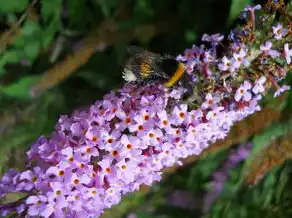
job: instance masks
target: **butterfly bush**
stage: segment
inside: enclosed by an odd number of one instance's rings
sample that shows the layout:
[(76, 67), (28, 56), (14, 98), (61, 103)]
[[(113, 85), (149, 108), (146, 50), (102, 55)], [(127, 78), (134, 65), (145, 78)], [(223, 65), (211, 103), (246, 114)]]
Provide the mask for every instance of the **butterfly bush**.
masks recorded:
[[(127, 84), (116, 92), (105, 95), (103, 100), (98, 101), (87, 110), (77, 111), (70, 116), (65, 115), (60, 117), (54, 131), (49, 138), (41, 137), (35, 142), (27, 153), (26, 171), (21, 172), (11, 169), (0, 180), (0, 195), (1, 199), (11, 192), (23, 193), (24, 197), (12, 202), (0, 205), (0, 215), (4, 216), (13, 212), (30, 217), (99, 217), (105, 209), (119, 203), (124, 194), (138, 190), (141, 184), (150, 185), (154, 182), (160, 181), (163, 169), (182, 163), (181, 159), (194, 155), (198, 155), (212, 143), (227, 136), (233, 124), (260, 109), (259, 102), (268, 89), (273, 87), (276, 96), (289, 89), (289, 85), (279, 86), (278, 83), (291, 68), (291, 36), (291, 25), (285, 20), (277, 21), (266, 13), (257, 20), (255, 14), (261, 7), (248, 6), (244, 13), (248, 24), (231, 32), (227, 38), (219, 34), (203, 35), (202, 40), (206, 45), (194, 46), (176, 58), (186, 66), (186, 75), (190, 78), (188, 82), (194, 94), (182, 102), (182, 98), (188, 92), (183, 85), (169, 89), (155, 82), (142, 87), (132, 84)], [(265, 29), (269, 33), (261, 38), (259, 32)], [(226, 52), (218, 52), (223, 45)], [(262, 27), (257, 30), (256, 25)]]

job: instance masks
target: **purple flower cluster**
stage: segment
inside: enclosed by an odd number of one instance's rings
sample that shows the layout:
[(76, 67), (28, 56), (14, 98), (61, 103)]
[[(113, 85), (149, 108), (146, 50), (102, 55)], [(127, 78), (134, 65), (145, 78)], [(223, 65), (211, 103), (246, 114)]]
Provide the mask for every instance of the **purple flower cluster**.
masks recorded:
[(56, 126), (56, 130), (49, 139), (42, 137), (37, 141), (27, 153), (29, 170), (22, 172), (9, 171), (2, 179), (0, 183), (1, 197), (10, 192), (23, 192), (28, 194), (27, 198), (14, 205), (3, 205), (0, 210), (3, 215), (14, 210), (26, 210), (30, 216), (55, 217), (73, 217), (98, 216), (106, 209), (119, 202), (122, 195), (137, 190), (141, 184), (151, 185), (153, 182), (161, 180), (161, 170), (176, 164), (181, 164), (180, 159), (192, 155), (197, 155), (212, 142), (225, 137), (234, 123), (251, 113), (256, 109), (253, 105), (239, 111), (226, 109), (219, 105), (219, 100), (214, 99), (211, 95), (206, 96), (203, 109), (190, 110), (186, 104), (182, 104), (179, 100), (184, 91), (182, 88), (178, 89), (168, 90), (157, 84), (153, 84), (137, 89), (136, 86), (129, 85), (120, 90), (118, 95), (110, 94), (106, 95), (103, 101), (98, 101), (87, 111), (77, 112), (70, 117), (62, 115)]
[[(111, 93), (106, 95), (103, 100), (97, 102), (86, 111), (79, 111), (70, 116), (61, 116), (50, 138), (41, 137), (27, 153), (28, 160), (26, 171), (22, 172), (11, 170), (0, 180), (0, 194), (1, 198), (12, 192), (21, 192), (27, 194), (24, 198), (12, 203), (0, 205), (0, 216), (15, 212), (22, 215), (48, 217), (97, 217), (102, 214), (104, 210), (120, 202), (121, 198), (124, 194), (138, 190), (141, 184), (151, 185), (154, 181), (160, 181), (163, 168), (183, 163), (179, 159), (192, 155), (198, 155), (212, 143), (219, 139), (224, 139), (233, 124), (260, 109), (258, 103), (269, 87), (271, 80), (275, 83), (286, 75), (258, 75), (253, 79), (245, 79), (244, 74), (255, 58), (259, 58), (261, 63), (267, 62), (282, 52), (284, 59), (290, 62), (291, 51), (286, 43), (283, 52), (272, 49), (272, 42), (265, 42), (256, 52), (243, 42), (231, 42), (228, 52), (221, 58), (217, 57), (217, 48), (224, 37), (218, 34), (210, 36), (205, 34), (202, 40), (212, 45), (208, 50), (204, 45), (186, 50), (184, 55), (179, 55), (177, 59), (184, 62), (187, 74), (193, 79), (192, 84), (200, 89), (196, 94), (196, 100), (190, 104), (183, 103), (181, 99), (185, 91), (183, 87), (166, 88), (159, 84), (149, 84), (143, 87), (127, 84), (115, 94)], [(273, 36), (283, 40), (288, 35), (283, 27), (280, 32), (273, 29)], [(211, 87), (211, 91), (204, 91), (205, 85), (199, 81), (215, 81), (215, 85)], [(278, 93), (289, 89), (286, 85)]]

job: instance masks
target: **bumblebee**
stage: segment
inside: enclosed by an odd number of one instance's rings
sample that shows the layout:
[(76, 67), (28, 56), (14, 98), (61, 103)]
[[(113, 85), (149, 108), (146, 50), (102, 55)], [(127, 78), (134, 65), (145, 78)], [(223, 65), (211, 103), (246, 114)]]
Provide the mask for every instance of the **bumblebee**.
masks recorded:
[(159, 81), (163, 82), (166, 87), (170, 87), (180, 80), (180, 78), (184, 75), (185, 69), (184, 64), (178, 61), (173, 57), (169, 55), (162, 55), (151, 52), (135, 46), (128, 47), (128, 51), (131, 57), (126, 64), (124, 68), (123, 77), (128, 83), (134, 81), (142, 84), (146, 84), (150, 82)]

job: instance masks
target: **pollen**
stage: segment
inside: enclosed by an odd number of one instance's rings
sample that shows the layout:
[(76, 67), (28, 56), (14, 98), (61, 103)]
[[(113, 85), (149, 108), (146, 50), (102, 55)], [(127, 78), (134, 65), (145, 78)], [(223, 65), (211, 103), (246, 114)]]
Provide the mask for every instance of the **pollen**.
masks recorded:
[(75, 179), (73, 182), (74, 185), (78, 185), (79, 183), (79, 179)]
[(126, 165), (122, 165), (121, 168), (124, 170), (127, 168)]
[(118, 151), (114, 150), (113, 152), (112, 150), (112, 155), (115, 156), (119, 155), (118, 154)]
[(168, 121), (167, 120), (163, 120), (162, 122), (166, 127), (168, 125)]
[(106, 141), (109, 143), (113, 143), (113, 138), (110, 138)]
[(144, 118), (145, 121), (149, 120), (149, 115), (145, 115)]
[(145, 128), (141, 125), (139, 125), (138, 128), (139, 131), (141, 131)]
[(106, 168), (105, 170), (108, 174), (109, 172), (110, 174), (111, 170), (110, 168)]
[(127, 149), (132, 149), (133, 146), (131, 144), (127, 144), (126, 148), (127, 146)]
[(87, 152), (85, 153), (91, 153), (92, 151), (93, 150), (89, 147), (87, 147), (85, 151)]
[(155, 136), (153, 133), (149, 133), (149, 137), (152, 138)]
[(179, 115), (182, 119), (183, 118), (185, 117), (185, 113), (181, 112), (180, 111)]
[(92, 139), (92, 141), (96, 142), (98, 138), (95, 136), (93, 136)]
[(37, 181), (37, 177), (35, 175), (31, 180), (32, 182), (36, 182)]
[(60, 170), (58, 173), (59, 176), (63, 176), (65, 174), (64, 170)]
[(126, 119), (124, 120), (126, 124), (130, 124), (131, 122), (131, 118), (127, 117), (128, 118), (124, 118)]

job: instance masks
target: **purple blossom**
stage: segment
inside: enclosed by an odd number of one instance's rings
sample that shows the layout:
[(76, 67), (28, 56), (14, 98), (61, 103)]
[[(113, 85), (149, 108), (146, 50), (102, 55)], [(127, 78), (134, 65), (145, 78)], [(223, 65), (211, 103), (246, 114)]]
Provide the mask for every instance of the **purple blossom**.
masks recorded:
[(222, 35), (218, 33), (216, 34), (211, 35), (205, 34), (203, 34), (202, 39), (202, 41), (204, 41), (218, 44), (220, 42), (224, 39), (224, 35)]
[(288, 33), (288, 29), (287, 28), (283, 28), (282, 24), (278, 23), (277, 26), (274, 26), (272, 27), (274, 36), (275, 39), (280, 40)]
[(292, 49), (289, 49), (289, 45), (287, 42), (284, 46), (284, 53), (283, 53), (285, 58), (287, 62), (287, 64), (290, 64), (291, 62), (292, 53)]
[(262, 93), (266, 90), (265, 89), (264, 85), (266, 81), (266, 77), (264, 76), (260, 77), (257, 81), (256, 79), (255, 84), (253, 88), (252, 89), (252, 90), (254, 94)]
[(291, 87), (287, 85), (284, 85), (279, 88), (277, 90), (274, 94), (274, 97), (278, 97), (279, 96), (284, 92), (288, 90), (290, 90)]
[(272, 42), (268, 41), (267, 41), (262, 45), (260, 46), (260, 50), (262, 51), (264, 55), (268, 55), (272, 57), (273, 58), (279, 57), (280, 55), (281, 54), (277, 51), (270, 48), (272, 48)]
[[(176, 164), (181, 164), (180, 158), (184, 158), (190, 155), (198, 155), (212, 142), (225, 137), (235, 121), (244, 118), (244, 116), (236, 116), (236, 112), (221, 106), (219, 97), (210, 95), (205, 96), (206, 100), (204, 110), (212, 111), (190, 110), (186, 104), (182, 104), (179, 100), (184, 91), (180, 89), (170, 91), (159, 85), (155, 84), (139, 88), (129, 84), (119, 91), (117, 95), (110, 94), (105, 96), (105, 100), (97, 102), (86, 111), (77, 112), (70, 116), (61, 116), (51, 137), (47, 139), (41, 136), (27, 153), (29, 167), (33, 163), (40, 163), (40, 165), (22, 172), (9, 171), (1, 180), (0, 185), (3, 192), (0, 196), (4, 196), (9, 192), (19, 191), (24, 192), (29, 191), (27, 200), (24, 206), (21, 202), (17, 205), (20, 210), (28, 209), (28, 215), (61, 217), (66, 215), (83, 217), (90, 216), (99, 216), (104, 210), (119, 202), (123, 194), (137, 190), (141, 184), (151, 185), (153, 182), (161, 180), (161, 170)], [(207, 120), (202, 122), (204, 115)], [(5, 206), (1, 211), (5, 213)], [(131, 96), (133, 92), (137, 93)]]
[(252, 97), (252, 95), (250, 91), (251, 87), (252, 88), (251, 84), (247, 81), (243, 81), (245, 82), (237, 89), (234, 99), (238, 102), (242, 99), (245, 101), (250, 101)]
[(259, 5), (257, 5), (253, 7), (251, 5), (247, 5), (245, 9), (243, 10), (246, 11), (253, 11), (260, 10), (262, 8), (261, 5), (257, 4)]
[(225, 55), (222, 59), (222, 63), (218, 64), (218, 68), (222, 71), (226, 71), (230, 68), (231, 64), (231, 62)]

